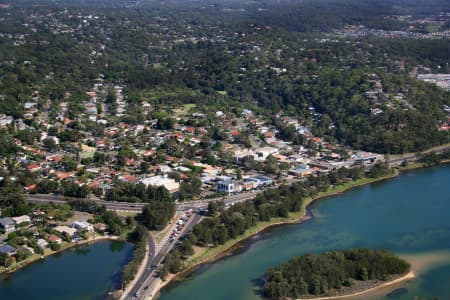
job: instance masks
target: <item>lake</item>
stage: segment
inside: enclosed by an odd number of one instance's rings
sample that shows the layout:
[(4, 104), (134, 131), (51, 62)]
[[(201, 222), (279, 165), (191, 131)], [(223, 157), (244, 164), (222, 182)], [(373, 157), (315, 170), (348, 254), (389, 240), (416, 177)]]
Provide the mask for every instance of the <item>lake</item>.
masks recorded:
[(104, 299), (109, 291), (120, 288), (120, 283), (122, 267), (130, 260), (133, 249), (131, 244), (119, 241), (100, 241), (89, 245), (82, 245), (48, 257), (43, 260), (34, 263), (10, 275), (0, 275), (0, 299), (17, 300), (31, 299), (36, 300), (59, 300)]
[(417, 296), (431, 298), (450, 299), (450, 165), (411, 171), (403, 173), (394, 179), (357, 188), (340, 195), (327, 198), (314, 203), (311, 207), (314, 218), (302, 224), (287, 225), (271, 229), (244, 243), (243, 249), (233, 255), (214, 263), (202, 266), (183, 282), (174, 284), (162, 291), (160, 300), (216, 300), (246, 300), (261, 299), (257, 290), (258, 281), (268, 268), (278, 265), (297, 255), (354, 247), (382, 248), (391, 250), (410, 259), (420, 268), (420, 276), (388, 296), (389, 291), (385, 291), (360, 299), (413, 299)]

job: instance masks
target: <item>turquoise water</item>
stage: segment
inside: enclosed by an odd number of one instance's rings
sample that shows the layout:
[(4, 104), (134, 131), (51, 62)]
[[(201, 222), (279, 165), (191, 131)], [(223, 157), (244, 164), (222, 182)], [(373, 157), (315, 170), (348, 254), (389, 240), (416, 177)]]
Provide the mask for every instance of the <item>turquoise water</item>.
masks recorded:
[(0, 299), (17, 300), (58, 300), (104, 299), (108, 292), (120, 286), (120, 277), (122, 266), (129, 261), (133, 249), (131, 244), (115, 241), (101, 241), (93, 244), (77, 247), (49, 257), (44, 260), (34, 263), (11, 275), (0, 275)]
[[(315, 219), (302, 224), (288, 225), (275, 228), (256, 237), (245, 245), (241, 252), (214, 263), (203, 266), (184, 282), (172, 285), (161, 293), (161, 300), (189, 299), (198, 300), (210, 300), (214, 299), (235, 300), (260, 299), (255, 288), (257, 281), (267, 269), (288, 260), (292, 257), (306, 253), (354, 247), (387, 248), (401, 255), (422, 257), (423, 266), (419, 277), (408, 283), (394, 296), (388, 299), (412, 299), (416, 296), (450, 299), (450, 165), (435, 168), (411, 171), (391, 180), (366, 186), (352, 190), (344, 194), (324, 199), (311, 206)], [(387, 290), (381, 294), (363, 297), (362, 299), (386, 299)], [(434, 264), (425, 262), (435, 260)]]

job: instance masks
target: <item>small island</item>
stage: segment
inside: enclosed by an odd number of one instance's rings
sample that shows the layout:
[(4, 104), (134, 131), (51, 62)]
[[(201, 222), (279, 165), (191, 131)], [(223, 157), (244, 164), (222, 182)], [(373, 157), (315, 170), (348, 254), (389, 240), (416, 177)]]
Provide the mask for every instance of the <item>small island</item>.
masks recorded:
[(393, 253), (385, 250), (375, 250), (359, 248), (316, 254), (308, 254), (296, 257), (284, 264), (269, 270), (266, 275), (263, 290), (265, 296), (272, 299), (301, 299), (348, 296), (362, 293), (366, 291), (405, 279), (410, 278), (411, 269), (410, 264)]

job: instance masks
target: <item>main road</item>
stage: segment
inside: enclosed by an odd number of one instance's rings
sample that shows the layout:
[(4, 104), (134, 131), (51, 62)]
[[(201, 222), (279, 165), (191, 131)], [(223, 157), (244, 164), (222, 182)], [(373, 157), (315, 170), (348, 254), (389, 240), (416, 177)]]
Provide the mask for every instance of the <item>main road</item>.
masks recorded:
[[(148, 297), (153, 298), (158, 291), (161, 280), (159, 277), (159, 272), (165, 257), (175, 246), (179, 238), (191, 231), (193, 227), (201, 221), (202, 217), (200, 214), (194, 213), (187, 221), (179, 236), (172, 241), (168, 240), (164, 243), (160, 250), (155, 250), (156, 252), (148, 262), (143, 273), (141, 275), (128, 295), (123, 295), (121, 299), (145, 299)], [(168, 232), (169, 235), (172, 232)]]
[[(216, 198), (209, 199), (190, 202), (176, 203), (176, 210), (183, 210), (194, 209), (192, 210), (205, 209), (208, 205), (208, 201), (224, 201), (225, 204), (229, 204), (248, 200), (253, 198), (261, 191), (251, 191), (243, 193)], [(93, 201), (99, 205), (105, 206), (108, 210), (140, 213), (145, 205), (145, 203), (139, 203), (121, 202), (100, 200), (99, 198), (91, 198), (87, 200)], [(68, 201), (73, 200), (81, 201), (87, 199), (81, 198), (73, 198), (49, 194), (25, 194), (25, 200), (32, 203), (39, 204), (51, 203), (60, 204), (67, 204)]]

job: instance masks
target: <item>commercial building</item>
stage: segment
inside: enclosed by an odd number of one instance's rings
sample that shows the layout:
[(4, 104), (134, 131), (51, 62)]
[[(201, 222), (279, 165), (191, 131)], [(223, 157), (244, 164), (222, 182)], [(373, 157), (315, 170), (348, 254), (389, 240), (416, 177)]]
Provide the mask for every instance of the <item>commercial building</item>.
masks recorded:
[(140, 180), (140, 184), (141, 183), (147, 186), (150, 185), (156, 187), (164, 186), (170, 193), (175, 193), (179, 191), (180, 184), (173, 179), (169, 178), (166, 176), (155, 176), (146, 178)]

